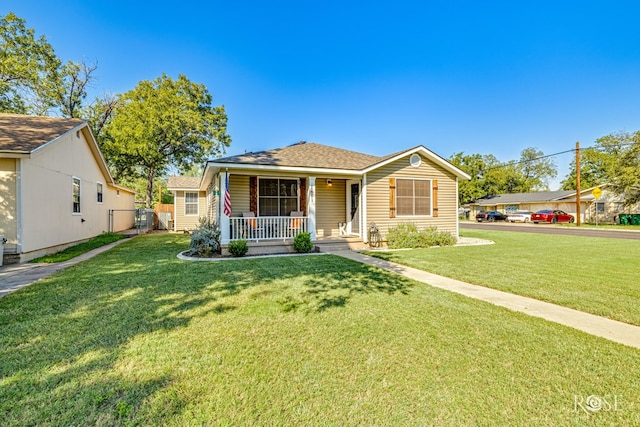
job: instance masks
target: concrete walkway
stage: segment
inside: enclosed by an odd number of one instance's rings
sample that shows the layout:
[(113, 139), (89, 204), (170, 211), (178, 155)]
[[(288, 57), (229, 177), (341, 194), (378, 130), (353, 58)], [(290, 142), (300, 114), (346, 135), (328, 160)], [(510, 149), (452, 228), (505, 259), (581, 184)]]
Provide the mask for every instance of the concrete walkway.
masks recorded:
[(11, 264), (0, 267), (0, 298), (19, 289), (29, 285), (41, 279), (49, 276), (59, 271), (67, 268), (108, 250), (117, 245), (127, 240), (126, 238), (115, 242), (95, 249), (64, 262), (58, 263), (31, 263)]
[(632, 347), (640, 349), (640, 327), (590, 314), (573, 309), (505, 292), (467, 283), (365, 255), (351, 251), (337, 251), (333, 254), (393, 272), (430, 285), (513, 310), (571, 327), (593, 335)]

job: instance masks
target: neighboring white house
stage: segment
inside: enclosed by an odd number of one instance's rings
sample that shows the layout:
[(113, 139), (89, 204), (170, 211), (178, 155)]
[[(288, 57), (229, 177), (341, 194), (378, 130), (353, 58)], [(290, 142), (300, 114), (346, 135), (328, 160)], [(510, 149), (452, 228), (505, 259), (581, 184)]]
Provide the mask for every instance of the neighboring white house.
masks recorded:
[[(86, 121), (76, 119), (0, 114), (0, 235), (5, 235), (4, 257), (7, 262), (22, 262), (96, 236), (107, 231), (121, 231), (135, 226), (135, 191), (116, 185)], [(112, 209), (121, 212), (110, 220), (109, 213)]]

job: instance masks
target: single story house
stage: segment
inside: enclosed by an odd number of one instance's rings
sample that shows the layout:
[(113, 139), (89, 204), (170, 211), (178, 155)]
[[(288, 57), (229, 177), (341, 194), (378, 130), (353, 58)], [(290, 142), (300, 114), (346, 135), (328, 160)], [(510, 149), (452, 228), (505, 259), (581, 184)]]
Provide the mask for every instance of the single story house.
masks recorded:
[(365, 243), (369, 241), (369, 227), (375, 225), (382, 240), (389, 228), (403, 222), (414, 222), (419, 228), (434, 227), (458, 237), (458, 181), (470, 179), (469, 175), (423, 146), (419, 146), (381, 157), (314, 143), (301, 142), (282, 148), (231, 156), (209, 161), (201, 178), (172, 177), (167, 187), (174, 193), (174, 231), (196, 228), (200, 216), (214, 219), (220, 226), (223, 246), (234, 239), (245, 239), (251, 241), (287, 241), (300, 231), (307, 231), (313, 240), (354, 237)]
[[(465, 205), (469, 210), (469, 218), (473, 219), (478, 212), (496, 210), (507, 214), (516, 211), (535, 211), (546, 209), (561, 210), (575, 216), (577, 215), (577, 192), (573, 190), (552, 191), (523, 193), (511, 193), (484, 197)], [(619, 213), (640, 213), (640, 206), (624, 207), (622, 197), (616, 195), (607, 189), (608, 183), (600, 186), (581, 189), (580, 194), (580, 204), (581, 222), (592, 223), (614, 223)], [(593, 193), (596, 188), (600, 189), (601, 193), (597, 199)]]
[[(135, 226), (135, 191), (117, 185), (110, 174), (96, 141), (85, 121), (77, 119), (0, 114), (0, 234), (8, 240), (4, 246), (4, 259), (8, 262), (22, 262), (63, 248), (96, 236), (107, 231), (121, 231)], [(119, 211), (119, 215), (110, 215), (110, 211)]]

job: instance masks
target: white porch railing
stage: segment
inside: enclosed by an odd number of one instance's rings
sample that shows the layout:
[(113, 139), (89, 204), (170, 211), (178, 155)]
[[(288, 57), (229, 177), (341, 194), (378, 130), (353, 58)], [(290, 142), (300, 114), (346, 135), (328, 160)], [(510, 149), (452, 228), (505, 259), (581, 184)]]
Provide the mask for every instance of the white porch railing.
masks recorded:
[(283, 240), (292, 239), (301, 232), (308, 232), (308, 217), (288, 217), (233, 217), (229, 218), (230, 224), (230, 240), (253, 240), (257, 241), (264, 240)]

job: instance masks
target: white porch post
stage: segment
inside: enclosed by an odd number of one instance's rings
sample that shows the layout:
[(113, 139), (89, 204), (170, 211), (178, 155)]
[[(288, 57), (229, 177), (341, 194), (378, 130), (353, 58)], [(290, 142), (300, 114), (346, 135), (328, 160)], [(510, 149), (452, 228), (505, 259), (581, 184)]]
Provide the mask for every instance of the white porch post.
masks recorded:
[(308, 177), (307, 200), (307, 206), (308, 226), (311, 240), (314, 241), (316, 240), (316, 187), (315, 183), (317, 177), (311, 176)]
[(360, 201), (361, 207), (362, 217), (361, 236), (364, 243), (368, 243), (369, 234), (368, 230), (369, 230), (368, 224), (367, 211), (367, 176), (365, 173), (362, 178), (361, 193)]
[(224, 212), (223, 206), (224, 200), (224, 193), (226, 190), (226, 184), (225, 179), (229, 172), (224, 173), (220, 172), (218, 178), (219, 183), (220, 195), (218, 198), (218, 204), (217, 209), (219, 217), (219, 223), (221, 234), (221, 244), (228, 244), (230, 240), (230, 221), (229, 217)]

